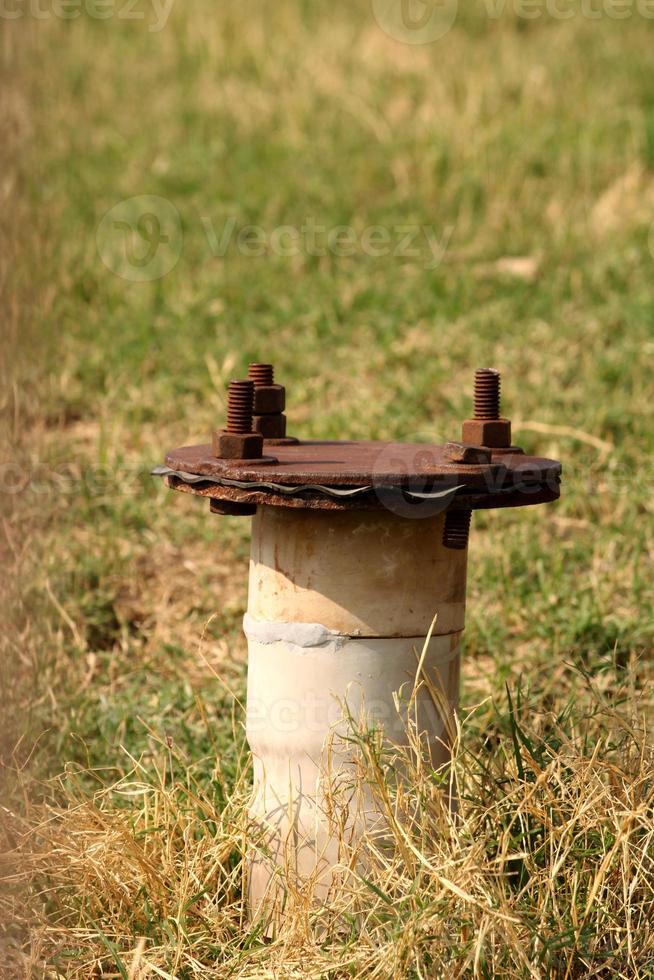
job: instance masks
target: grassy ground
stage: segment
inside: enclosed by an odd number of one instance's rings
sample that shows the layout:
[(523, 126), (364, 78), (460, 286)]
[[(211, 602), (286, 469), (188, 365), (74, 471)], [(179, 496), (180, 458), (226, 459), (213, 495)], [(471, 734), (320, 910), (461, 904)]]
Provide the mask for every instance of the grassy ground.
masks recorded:
[[(654, 26), (633, 7), (629, 17), (524, 18), (510, 4), (496, 17), (482, 4), (460, 12), (446, 36), (417, 46), (392, 39), (367, 3), (249, 5), (190, 0), (174, 5), (164, 25), (143, 5), (144, 19), (34, 16), (3, 21), (3, 308), (6, 460), (3, 477), (6, 733), (6, 797), (7, 920), (1, 940), (6, 976), (397, 976), (652, 976), (652, 797), (650, 755), (653, 530), (651, 493), (653, 316), (654, 118), (650, 64)], [(328, 929), (304, 910), (272, 946), (243, 922), (240, 892), (248, 764), (242, 733), (247, 522), (210, 517), (202, 502), (168, 492), (147, 474), (168, 447), (204, 439), (223, 414), (225, 384), (253, 359), (273, 360), (288, 389), (290, 426), (301, 436), (452, 439), (469, 410), (471, 370), (489, 363), (504, 370), (505, 407), (524, 449), (564, 460), (564, 497), (556, 506), (476, 515), (471, 546), (460, 757), (462, 820), (436, 843), (412, 824), (426, 864), (377, 867), (362, 914)], [(158, 244), (153, 224), (129, 242), (137, 260), (125, 262), (120, 222), (133, 214), (121, 201), (143, 195), (168, 237), (148, 267), (147, 246)]]

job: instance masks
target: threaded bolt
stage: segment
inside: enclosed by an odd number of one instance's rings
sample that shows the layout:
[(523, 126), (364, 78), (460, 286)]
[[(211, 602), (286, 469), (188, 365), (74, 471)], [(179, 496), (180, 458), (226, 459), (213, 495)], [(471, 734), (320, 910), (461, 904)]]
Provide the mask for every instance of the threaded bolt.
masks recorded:
[(478, 420), (497, 420), (501, 418), (500, 411), (500, 395), (501, 377), (499, 371), (487, 368), (475, 371), (474, 392), (474, 418)]
[(252, 380), (231, 380), (228, 387), (227, 424), (226, 431), (231, 434), (247, 434), (253, 432), (254, 384)]
[(471, 522), (472, 512), (470, 509), (451, 509), (446, 512), (442, 539), (444, 547), (454, 550), (463, 550), (467, 547)]
[(255, 386), (266, 385), (264, 386), (272, 385), (274, 380), (274, 369), (272, 364), (254, 363), (250, 363), (248, 370), (248, 378), (253, 382)]

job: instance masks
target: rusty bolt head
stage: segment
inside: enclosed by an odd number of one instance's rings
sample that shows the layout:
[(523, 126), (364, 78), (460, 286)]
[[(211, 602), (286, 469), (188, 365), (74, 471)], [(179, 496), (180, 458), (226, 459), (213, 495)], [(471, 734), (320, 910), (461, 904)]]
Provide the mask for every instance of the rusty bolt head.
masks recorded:
[(469, 464), (483, 464), (491, 462), (491, 451), (487, 448), (465, 443), (451, 441), (444, 446), (443, 455), (447, 462)]
[(230, 433), (224, 430), (214, 430), (212, 437), (213, 456), (223, 459), (258, 459), (262, 457), (263, 451), (263, 437), (259, 432), (243, 433)]
[(264, 439), (275, 439), (284, 438), (286, 434), (286, 416), (282, 413), (277, 414), (263, 415), (255, 415), (253, 418), (253, 427), (254, 431), (260, 433)]
[(507, 448), (511, 446), (511, 420), (501, 418), (492, 420), (468, 419), (463, 422), (462, 433), (462, 442), (474, 446), (494, 449)]
[(270, 385), (256, 385), (254, 391), (254, 415), (278, 414), (283, 412), (285, 408), (285, 387), (281, 385), (272, 384)]

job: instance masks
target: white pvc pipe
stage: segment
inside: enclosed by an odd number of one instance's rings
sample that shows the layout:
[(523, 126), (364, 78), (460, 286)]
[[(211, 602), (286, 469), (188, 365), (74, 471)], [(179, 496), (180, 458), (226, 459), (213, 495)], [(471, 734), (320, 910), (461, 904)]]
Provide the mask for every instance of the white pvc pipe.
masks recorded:
[[(385, 512), (299, 510), (261, 506), (253, 518), (248, 609), (243, 625), (249, 642), (247, 735), (254, 759), (254, 784), (250, 815), (268, 839), (268, 858), (258, 849), (250, 863), (248, 890), (251, 914), (274, 914), (280, 900), (274, 868), (287, 867), (304, 879), (317, 876), (327, 890), (331, 868), (338, 859), (338, 848), (323, 810), (322, 751), (335, 730), (341, 730), (344, 706), (356, 720), (361, 714), (381, 725), (395, 743), (405, 742), (406, 715), (397, 707), (413, 690), (418, 658), (435, 615), (437, 619), (422, 665), (453, 710), (457, 709), (460, 635), (464, 625), (466, 552), (445, 549), (441, 543), (443, 516), (413, 521)], [(443, 719), (424, 688), (419, 691), (411, 714), (428, 737), (433, 766), (448, 760), (448, 742)], [(345, 742), (331, 756), (332, 773), (347, 772), (348, 756)], [(350, 822), (353, 829), (376, 818), (365, 799)]]

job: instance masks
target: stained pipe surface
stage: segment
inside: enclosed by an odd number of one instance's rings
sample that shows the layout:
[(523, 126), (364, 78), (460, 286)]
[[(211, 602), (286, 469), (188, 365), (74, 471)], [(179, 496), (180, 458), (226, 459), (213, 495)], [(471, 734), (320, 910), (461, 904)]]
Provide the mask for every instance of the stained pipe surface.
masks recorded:
[[(252, 523), (248, 608), (243, 624), (248, 641), (247, 735), (254, 759), (254, 785), (249, 815), (268, 845), (254, 850), (249, 869), (248, 894), (251, 914), (274, 918), (284, 901), (275, 871), (279, 867), (320, 884), (313, 894), (327, 893), (332, 868), (339, 861), (338, 845), (324, 810), (324, 755), (328, 742), (331, 779), (351, 774), (352, 761), (346, 743), (337, 738), (344, 731), (343, 711), (357, 720), (364, 711), (367, 719), (381, 725), (394, 743), (405, 743), (406, 714), (401, 707), (413, 690), (418, 659), (436, 615), (423, 666), (453, 712), (458, 700), (461, 634), (465, 610), (466, 552), (447, 550), (442, 544), (443, 515), (413, 521), (387, 512), (331, 512), (259, 507)], [(412, 715), (427, 736), (432, 766), (446, 762), (449, 753), (446, 723), (425, 688), (419, 689)], [(374, 822), (379, 816), (365, 793), (352, 802), (351, 833)]]

